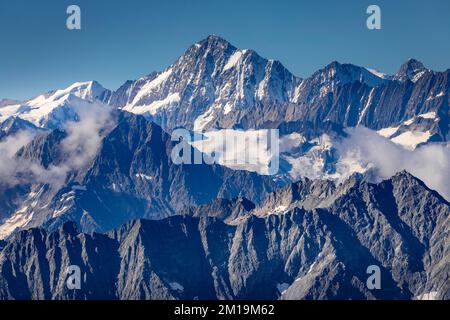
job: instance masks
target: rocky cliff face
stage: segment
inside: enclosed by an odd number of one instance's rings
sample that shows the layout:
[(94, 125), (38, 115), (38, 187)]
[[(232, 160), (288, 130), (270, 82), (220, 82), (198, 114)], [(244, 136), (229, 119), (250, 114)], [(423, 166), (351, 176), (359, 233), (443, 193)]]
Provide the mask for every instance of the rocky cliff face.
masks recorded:
[(154, 73), (133, 82), (127, 82), (118, 90), (114, 92), (109, 103), (128, 111), (139, 114), (143, 114), (160, 124), (165, 130), (181, 126), (191, 129), (200, 129), (215, 126), (217, 120), (230, 124), (226, 127), (233, 127), (242, 115), (250, 109), (255, 108), (260, 109), (263, 105), (276, 104), (285, 104), (293, 98), (294, 90), (300, 80), (294, 76), (277, 61), (264, 59), (252, 50), (244, 50), (236, 48), (222, 38), (213, 35), (193, 45), (172, 65), (162, 72)]
[[(44, 225), (49, 228), (56, 228), (65, 221), (76, 221), (83, 231), (89, 232), (94, 231), (104, 232), (115, 228), (132, 219), (144, 218), (155, 219), (170, 216), (189, 206), (209, 203), (218, 197), (223, 198), (246, 197), (254, 202), (261, 202), (267, 193), (273, 190), (278, 185), (270, 177), (258, 175), (252, 172), (228, 169), (219, 165), (195, 164), (187, 164), (177, 165), (172, 162), (171, 156), (175, 141), (157, 125), (140, 116), (125, 112), (116, 114), (117, 123), (103, 138), (98, 150), (82, 167), (70, 171), (61, 185), (57, 187), (44, 183), (8, 187), (0, 197), (0, 203), (4, 207), (3, 216), (6, 222), (0, 229), (4, 237), (17, 229)], [(40, 135), (18, 152), (17, 157), (21, 162), (39, 165), (48, 170), (62, 167), (68, 160), (62, 142), (67, 136), (64, 131), (55, 130), (47, 134)], [(17, 217), (28, 216), (24, 224), (15, 224)]]
[(334, 61), (304, 80), (290, 73), (279, 61), (265, 59), (252, 50), (237, 48), (219, 36), (210, 36), (193, 45), (169, 67), (160, 72), (155, 72), (133, 81), (129, 80), (113, 93), (94, 81), (75, 83), (67, 88), (53, 91), (23, 102), (19, 101), (3, 100), (0, 104), (0, 122), (12, 116), (20, 117), (42, 127), (59, 128), (65, 121), (77, 119), (76, 104), (106, 103), (111, 106), (144, 116), (160, 125), (164, 130), (169, 131), (180, 126), (198, 131), (214, 128), (240, 128), (247, 129), (270, 128), (286, 128), (306, 135), (310, 138), (316, 137), (324, 131), (323, 124), (328, 122), (341, 127), (353, 127), (361, 125), (377, 130), (385, 128), (397, 127), (415, 118), (432, 119), (421, 128), (422, 132), (430, 131), (431, 141), (448, 141), (450, 70), (436, 72), (428, 69), (419, 61), (411, 59), (404, 63), (395, 75), (385, 75), (374, 70), (350, 64), (344, 64)]
[[(448, 168), (450, 70), (439, 72), (426, 69), (422, 63), (412, 59), (406, 62), (395, 75), (386, 75), (363, 67), (333, 62), (304, 80), (294, 76), (278, 61), (265, 59), (252, 50), (239, 49), (215, 35), (193, 44), (175, 63), (164, 70), (126, 83), (113, 93), (94, 81), (76, 83), (64, 89), (55, 90), (26, 101), (0, 100), (0, 240), (0, 266), (0, 299), (212, 299), (407, 299), (429, 297), (449, 299), (450, 247), (449, 202), (405, 171), (377, 184), (367, 180), (380, 169), (380, 164), (364, 158), (360, 149), (342, 148), (350, 136), (358, 135), (359, 142), (374, 135), (380, 139), (388, 138), (375, 153), (385, 147), (411, 161), (410, 169), (435, 163), (443, 181)], [(196, 164), (175, 165), (170, 158), (176, 142), (170, 140), (170, 131), (180, 126), (199, 131), (209, 129), (280, 129), (280, 175), (272, 177), (216, 165)], [(69, 290), (65, 283), (69, 265), (80, 266), (83, 278), (81, 290)], [(368, 290), (366, 268), (374, 264), (381, 269), (382, 290)], [(327, 176), (343, 183), (314, 179)], [(362, 128), (348, 130), (358, 126), (365, 126), (379, 133)], [(419, 148), (425, 144), (434, 144), (431, 149)], [(359, 172), (343, 182), (353, 172)]]
[(38, 127), (54, 129), (57, 128), (63, 128), (66, 122), (79, 119), (79, 108), (85, 106), (89, 108), (94, 104), (103, 104), (109, 100), (112, 92), (104, 88), (97, 81), (90, 81), (88, 82), (77, 82), (66, 88), (62, 89), (54, 90), (25, 101), (2, 100), (0, 103), (0, 123), (12, 117), (18, 117), (32, 123)]
[(408, 60), (395, 75), (388, 76), (366, 68), (334, 61), (306, 79), (295, 77), (277, 61), (264, 59), (253, 51), (238, 49), (220, 37), (210, 36), (192, 46), (172, 65), (162, 72), (152, 74), (134, 81), (128, 81), (110, 97), (110, 104), (131, 112), (143, 115), (157, 122), (167, 131), (180, 126), (198, 130), (214, 128), (290, 128), (311, 138), (323, 132), (324, 122), (330, 122), (338, 126), (349, 127), (363, 125), (376, 130), (389, 127), (395, 127), (419, 115), (434, 113), (433, 120), (422, 129), (430, 130), (437, 140), (448, 140), (449, 92), (449, 71), (437, 72), (426, 69), (423, 64), (413, 59)]
[[(0, 297), (4, 299), (18, 298), (53, 299), (115, 298), (122, 299), (337, 299), (410, 299), (431, 293), (439, 298), (448, 299), (450, 291), (448, 277), (450, 256), (448, 238), (450, 208), (448, 202), (407, 173), (401, 173), (391, 179), (375, 185), (353, 178), (335, 190), (335, 199), (328, 207), (305, 210), (296, 206), (285, 212), (261, 217), (249, 215), (234, 225), (226, 224), (218, 218), (208, 217), (177, 216), (155, 221), (139, 220), (129, 223), (106, 235), (77, 233), (72, 223), (67, 223), (57, 231), (52, 233), (37, 229), (20, 232), (9, 239), (0, 252)], [(67, 267), (73, 264), (81, 267), (83, 278), (81, 290), (68, 290), (65, 284)], [(375, 264), (381, 268), (381, 290), (369, 290), (366, 285), (366, 268)]]

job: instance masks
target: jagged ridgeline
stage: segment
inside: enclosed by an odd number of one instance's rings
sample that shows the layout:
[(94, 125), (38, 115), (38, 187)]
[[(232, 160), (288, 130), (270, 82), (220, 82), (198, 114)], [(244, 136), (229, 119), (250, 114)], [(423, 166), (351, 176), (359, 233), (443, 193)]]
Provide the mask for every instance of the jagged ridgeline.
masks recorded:
[[(53, 233), (40, 229), (33, 229), (16, 234), (0, 245), (0, 297), (4, 299), (275, 299), (410, 299), (432, 295), (436, 298), (449, 299), (449, 203), (408, 173), (400, 173), (391, 179), (377, 184), (371, 184), (356, 176), (337, 188), (319, 182), (307, 181), (291, 185), (271, 195), (268, 201), (257, 208), (241, 198), (233, 201), (244, 206), (240, 217), (232, 216), (234, 223), (223, 223), (230, 216), (208, 217), (220, 210), (220, 204), (211, 205), (212, 213), (206, 205), (197, 211), (197, 218), (190, 215), (176, 216), (158, 220), (135, 220), (107, 234), (80, 234), (73, 223), (67, 223)], [(65, 283), (67, 276), (65, 271), (70, 265), (79, 265), (83, 276), (81, 290), (69, 290)], [(374, 264), (381, 268), (381, 290), (368, 290), (366, 268)], [(285, 207), (282, 213), (276, 210), (282, 203)], [(221, 202), (226, 213), (227, 202)], [(257, 215), (249, 214), (253, 210), (258, 211)], [(311, 208), (305, 211), (305, 202)]]
[[(24, 216), (30, 217), (22, 227), (44, 226), (50, 229), (57, 228), (66, 221), (75, 221), (83, 232), (106, 232), (136, 218), (158, 219), (172, 215), (189, 206), (208, 203), (217, 198), (231, 198), (243, 196), (258, 204), (267, 193), (275, 189), (279, 184), (270, 177), (242, 170), (232, 170), (219, 165), (195, 164), (175, 165), (171, 160), (171, 152), (176, 142), (156, 124), (145, 119), (141, 116), (126, 112), (119, 112), (114, 126), (102, 140), (97, 151), (85, 166), (69, 173), (63, 184), (57, 186), (46, 183), (27, 183), (5, 188), (6, 192), (0, 199), (0, 205), (3, 209), (0, 217), (11, 216), (0, 229), (0, 235), (6, 236), (17, 228), (17, 222)], [(57, 129), (40, 135), (17, 153), (17, 161), (38, 164), (45, 170), (62, 167), (67, 156), (62, 143), (67, 137), (65, 132)]]
[[(168, 68), (125, 83), (115, 91), (105, 89), (96, 81), (82, 82), (23, 101), (0, 100), (0, 281), (0, 299), (429, 299), (450, 299), (450, 236), (449, 181), (450, 163), (449, 134), (450, 70), (440, 72), (429, 70), (419, 61), (410, 59), (392, 76), (368, 68), (333, 62), (304, 80), (290, 73), (279, 61), (265, 59), (252, 50), (237, 48), (219, 36), (210, 36), (193, 45)], [(280, 129), (280, 171), (272, 176), (259, 174), (245, 167), (237, 170), (222, 163), (175, 165), (170, 157), (177, 141), (171, 141), (171, 131), (179, 126), (195, 131)], [(382, 289), (370, 290), (366, 284), (368, 266), (380, 267)], [(82, 275), (81, 290), (67, 288), (67, 268), (78, 265)]]
[(265, 59), (251, 49), (239, 49), (218, 36), (211, 36), (193, 45), (173, 64), (161, 72), (155, 72), (133, 81), (126, 81), (116, 92), (105, 89), (96, 81), (74, 83), (66, 89), (56, 90), (26, 101), (0, 100), (0, 122), (12, 116), (18, 116), (39, 126), (57, 127), (66, 120), (76, 118), (76, 113), (70, 105), (83, 101), (99, 101), (130, 112), (143, 115), (159, 124), (165, 131), (182, 126), (189, 129), (230, 128), (254, 129), (259, 128), (279, 128), (285, 131), (300, 131), (312, 136), (324, 131), (325, 121), (345, 127), (362, 125), (375, 130), (394, 127), (414, 118), (407, 126), (429, 122), (425, 126), (436, 141), (448, 140), (448, 126), (450, 70), (440, 72), (429, 70), (419, 61), (411, 59), (404, 63), (395, 75), (387, 75), (369, 68), (334, 61), (305, 79), (295, 76), (278, 61)]

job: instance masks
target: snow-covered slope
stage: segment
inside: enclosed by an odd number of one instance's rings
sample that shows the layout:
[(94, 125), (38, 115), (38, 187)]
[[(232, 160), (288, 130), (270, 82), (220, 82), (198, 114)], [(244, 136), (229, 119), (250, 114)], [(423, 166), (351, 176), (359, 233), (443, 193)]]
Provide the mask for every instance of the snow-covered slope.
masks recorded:
[(245, 50), (236, 48), (222, 38), (214, 36), (209, 37), (193, 45), (172, 65), (162, 72), (152, 74), (132, 82), (127, 82), (112, 95), (111, 103), (132, 113), (141, 114), (154, 119), (165, 128), (175, 127), (181, 125), (199, 130), (206, 127), (214, 126), (214, 120), (218, 118), (229, 118), (231, 123), (237, 113), (261, 104), (287, 103), (292, 100), (296, 86), (302, 81), (293, 75), (278, 61), (264, 59), (252, 50)]
[[(109, 103), (114, 106), (130, 112), (143, 115), (159, 124), (166, 130), (182, 127), (198, 131), (210, 129), (256, 129), (281, 128), (306, 134), (311, 138), (320, 136), (324, 132), (322, 123), (326, 121), (345, 127), (364, 126), (377, 130), (395, 126), (417, 115), (433, 112), (442, 116), (448, 114), (448, 101), (447, 96), (450, 80), (450, 71), (436, 72), (427, 69), (419, 61), (411, 59), (401, 66), (396, 75), (387, 75), (372, 69), (334, 61), (303, 80), (290, 73), (279, 61), (263, 58), (252, 50), (237, 48), (219, 36), (210, 36), (193, 45), (173, 64), (161, 72), (155, 72), (134, 81), (128, 81), (112, 94)], [(447, 140), (448, 128), (444, 121), (434, 129), (428, 127), (432, 136), (436, 134), (443, 140)]]
[(379, 135), (388, 138), (393, 142), (409, 150), (415, 150), (418, 146), (433, 140), (433, 132), (437, 132), (441, 119), (434, 111), (418, 115), (407, 120), (396, 126), (381, 129), (377, 131)]
[[(255, 51), (237, 48), (218, 36), (210, 36), (193, 45), (173, 64), (161, 72), (156, 72), (135, 81), (128, 81), (113, 93), (93, 81), (76, 83), (67, 88), (53, 91), (24, 102), (5, 100), (0, 101), (0, 123), (11, 117), (19, 117), (39, 127), (59, 128), (68, 120), (78, 119), (77, 108), (81, 105), (89, 108), (94, 103), (103, 102), (131, 113), (142, 115), (158, 124), (167, 131), (180, 126), (198, 131), (212, 129), (217, 131), (204, 134), (212, 141), (215, 135), (226, 128), (240, 134), (240, 129), (253, 130), (280, 129), (281, 144), (287, 143), (290, 147), (281, 146), (280, 173), (294, 180), (304, 176), (315, 178), (343, 178), (354, 172), (368, 172), (373, 162), (353, 150), (345, 150), (346, 154), (337, 154), (337, 141), (346, 135), (341, 132), (335, 135), (334, 128), (342, 131), (350, 127), (368, 127), (387, 139), (388, 147), (399, 147), (398, 153), (413, 151), (427, 142), (444, 142), (449, 140), (449, 103), (450, 71), (440, 72), (429, 71), (417, 60), (408, 60), (393, 77), (371, 69), (334, 61), (306, 79), (300, 79), (289, 72), (279, 61), (262, 58)], [(264, 155), (252, 167), (225, 163), (229, 155), (223, 154), (219, 162), (234, 169), (238, 168), (264, 173), (272, 157)], [(255, 149), (239, 146), (238, 153)], [(137, 172), (137, 177), (145, 178), (145, 173)], [(211, 143), (204, 148), (208, 153)]]
[[(215, 36), (211, 36), (193, 45), (172, 65), (162, 72), (150, 74), (135, 81), (128, 81), (112, 95), (111, 104), (130, 112), (144, 115), (160, 124), (166, 129), (182, 126), (198, 131), (209, 128), (223, 128), (240, 127), (239, 122), (255, 122), (255, 124), (245, 124), (249, 127), (264, 126), (257, 123), (271, 121), (278, 122), (290, 116), (285, 114), (290, 105), (298, 104), (306, 98), (309, 103), (319, 97), (324, 97), (338, 87), (349, 83), (360, 82), (370, 86), (377, 86), (387, 81), (387, 76), (350, 64), (341, 64), (335, 61), (305, 80), (291, 74), (279, 61), (262, 58), (254, 50), (238, 49), (222, 38)], [(249, 113), (258, 113), (250, 116)]]
[(0, 123), (11, 117), (19, 117), (30, 122), (39, 127), (54, 128), (60, 127), (66, 120), (76, 120), (77, 116), (76, 108), (81, 104), (97, 103), (106, 102), (109, 98), (111, 92), (103, 87), (98, 83), (94, 81), (84, 82), (75, 83), (65, 89), (61, 89), (40, 95), (27, 101), (16, 103), (6, 104), (0, 107)]

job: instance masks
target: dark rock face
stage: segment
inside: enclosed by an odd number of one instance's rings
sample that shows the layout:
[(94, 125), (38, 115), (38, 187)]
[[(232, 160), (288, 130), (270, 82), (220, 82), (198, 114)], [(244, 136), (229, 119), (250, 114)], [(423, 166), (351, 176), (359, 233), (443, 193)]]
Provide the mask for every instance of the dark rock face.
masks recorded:
[[(3, 299), (87, 299), (99, 298), (110, 299), (115, 297), (114, 276), (118, 271), (114, 269), (118, 262), (114, 251), (117, 247), (117, 243), (105, 236), (96, 234), (92, 236), (77, 233), (73, 224), (68, 223), (57, 232), (49, 234), (42, 230), (34, 229), (15, 235), (15, 243), (8, 243), (1, 252), (3, 264), (1, 268), (0, 293)], [(83, 291), (68, 291), (66, 284), (66, 271), (71, 264), (80, 266), (86, 285)], [(9, 253), (14, 255), (11, 260), (4, 260)]]
[(190, 208), (185, 213), (196, 217), (216, 217), (222, 220), (227, 221), (232, 221), (236, 219), (248, 216), (255, 208), (255, 204), (249, 200), (245, 198), (228, 199), (218, 198), (211, 203), (205, 205), (197, 206)]
[[(450, 210), (449, 203), (414, 177), (406, 173), (401, 173), (390, 179), (377, 184), (370, 184), (359, 178), (354, 178), (332, 190), (334, 200), (326, 207), (307, 210), (295, 206), (283, 214), (258, 217), (250, 214), (232, 226), (215, 217), (175, 216), (160, 220), (138, 220), (129, 223), (106, 235), (77, 233), (73, 223), (68, 223), (52, 234), (38, 229), (23, 231), (11, 237), (0, 251), (0, 297), (4, 299), (111, 299), (337, 299), (411, 299), (434, 291), (437, 298), (450, 299), (448, 275), (450, 269), (449, 222)], [(80, 290), (69, 290), (65, 285), (67, 266), (77, 264), (85, 276)], [(366, 285), (367, 276), (366, 270), (369, 265), (378, 265), (381, 271), (381, 290), (369, 290)], [(289, 186), (282, 194), (288, 195)]]
[[(172, 162), (171, 155), (175, 142), (160, 127), (140, 116), (120, 111), (117, 115), (117, 125), (105, 136), (95, 157), (85, 166), (74, 172), (70, 172), (63, 186), (57, 189), (47, 185), (23, 185), (7, 189), (0, 197), (0, 205), (5, 208), (4, 218), (20, 208), (17, 206), (32, 208), (33, 218), (26, 227), (44, 226), (53, 230), (66, 221), (75, 221), (86, 232), (105, 232), (133, 219), (145, 218), (150, 219), (158, 219), (172, 215), (191, 206), (205, 204), (219, 198), (231, 199), (240, 196), (245, 197), (256, 203), (262, 201), (267, 193), (273, 191), (277, 184), (267, 176), (262, 176), (246, 171), (232, 170), (218, 165), (196, 164), (185, 164), (177, 165)], [(57, 167), (66, 160), (67, 155), (61, 147), (61, 142), (67, 136), (63, 131), (55, 130), (37, 137), (28, 145), (20, 150), (16, 156), (20, 159), (39, 164), (44, 168)]]
[[(396, 75), (386, 76), (352, 64), (344, 64), (334, 61), (304, 80), (293, 75), (277, 61), (264, 59), (252, 50), (239, 50), (220, 37), (211, 36), (191, 46), (172, 66), (160, 73), (154, 73), (135, 81), (128, 81), (111, 96), (110, 105), (141, 114), (153, 120), (167, 130), (182, 126), (190, 129), (231, 128), (253, 129), (262, 128), (285, 128), (287, 124), (295, 126), (295, 130), (309, 137), (315, 137), (323, 131), (324, 123), (329, 122), (336, 126), (349, 127), (360, 125), (375, 129), (397, 126), (417, 115), (435, 112), (437, 121), (432, 121), (425, 127), (440, 141), (448, 139), (450, 71), (436, 72), (427, 69), (419, 61), (411, 59), (401, 66)], [(141, 108), (175, 96), (180, 99), (168, 106), (146, 112)]]
[(5, 137), (13, 135), (21, 131), (31, 131), (31, 133), (38, 133), (43, 131), (43, 129), (37, 127), (30, 122), (27, 121), (17, 117), (11, 117), (4, 121), (5, 122), (0, 123), (0, 140), (1, 140)]

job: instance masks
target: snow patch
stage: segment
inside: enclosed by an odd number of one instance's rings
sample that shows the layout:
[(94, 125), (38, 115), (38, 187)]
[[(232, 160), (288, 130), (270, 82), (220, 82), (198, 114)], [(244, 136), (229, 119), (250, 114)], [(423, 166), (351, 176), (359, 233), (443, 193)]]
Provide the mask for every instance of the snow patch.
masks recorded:
[(173, 282), (169, 283), (169, 284), (172, 290), (183, 292), (184, 291), (184, 287), (180, 284), (177, 282)]
[(415, 119), (415, 117), (412, 118), (408, 120), (403, 122), (404, 125), (409, 126), (414, 123)]
[(162, 100), (154, 101), (148, 105), (137, 106), (133, 106), (131, 109), (127, 108), (123, 108), (126, 110), (136, 114), (144, 114), (146, 113), (155, 114), (159, 109), (164, 108), (170, 107), (176, 105), (180, 102), (180, 97), (179, 93), (173, 93)]
[(375, 88), (373, 88), (370, 92), (366, 103), (363, 109), (359, 115), (359, 119), (358, 120), (357, 125), (360, 125), (361, 122), (369, 107), (372, 102), (373, 97)]
[(161, 73), (154, 79), (142, 86), (142, 87), (136, 95), (133, 100), (131, 104), (132, 106), (137, 105), (138, 102), (144, 97), (150, 93), (156, 88), (160, 86), (165, 80), (169, 78), (172, 73), (172, 68), (170, 68), (165, 71)]
[(216, 114), (215, 113), (218, 108), (217, 106), (213, 105), (204, 113), (195, 119), (194, 124), (194, 131), (200, 132), (201, 131), (212, 121), (216, 118)]
[(273, 211), (269, 212), (269, 216), (271, 214), (282, 214), (286, 213), (286, 211), (288, 207), (283, 205), (280, 205), (276, 207)]
[(429, 70), (424, 70), (422, 71), (421, 71), (414, 75), (412, 79), (410, 80), (415, 83), (416, 82)]
[(384, 137), (388, 138), (395, 134), (398, 131), (399, 127), (387, 127), (389, 128), (384, 128), (377, 131), (378, 134)]
[(413, 150), (420, 144), (428, 141), (431, 136), (431, 135), (430, 131), (423, 132), (415, 131), (409, 131), (401, 134), (391, 139), (391, 141), (404, 147), (409, 150)]
[(63, 206), (63, 207), (59, 209), (54, 211), (52, 217), (55, 218), (60, 216), (67, 211), (70, 207), (71, 206)]
[(229, 70), (230, 69), (234, 67), (238, 62), (241, 58), (243, 54), (241, 50), (238, 50), (231, 55), (223, 69), (223, 71)]
[(440, 93), (434, 96), (430, 96), (425, 100), (428, 101), (441, 97), (445, 95), (444, 91), (441, 91)]
[(1, 225), (0, 226), (0, 239), (4, 239), (16, 230), (24, 227), (28, 225), (28, 224), (33, 218), (33, 214), (32, 212), (28, 212), (28, 206), (24, 206), (26, 207), (23, 207), (17, 211), (8, 219)]
[(148, 180), (149, 181), (153, 179), (153, 177), (146, 175), (142, 173), (138, 173), (134, 175), (136, 176), (135, 177), (145, 180)]
[(435, 119), (436, 117), (436, 112), (429, 112), (427, 113), (418, 115), (418, 117), (426, 119)]
[(238, 170), (244, 170), (256, 172), (260, 174), (269, 174), (271, 162), (276, 155), (273, 151), (273, 146), (263, 139), (271, 134), (268, 130), (248, 130), (244, 131), (231, 129), (224, 129), (222, 130), (208, 131), (203, 133), (204, 139), (191, 142), (191, 145), (200, 151), (209, 155), (214, 154), (217, 163)]
[(420, 295), (415, 298), (418, 300), (437, 300), (438, 293), (437, 291), (434, 291), (426, 293)]
[(227, 102), (223, 110), (224, 110), (224, 115), (228, 114), (229, 113), (233, 110), (233, 105), (231, 103)]

